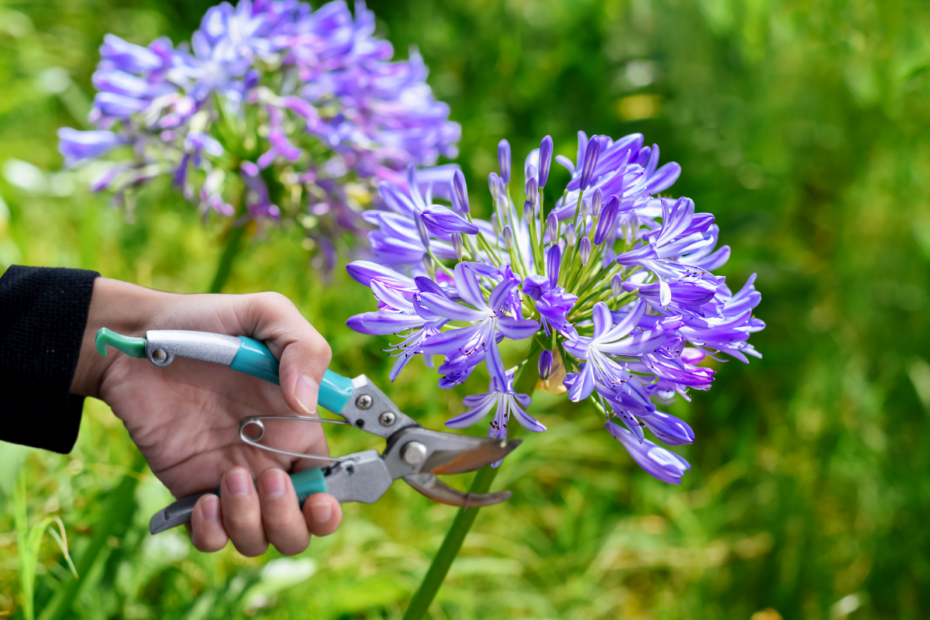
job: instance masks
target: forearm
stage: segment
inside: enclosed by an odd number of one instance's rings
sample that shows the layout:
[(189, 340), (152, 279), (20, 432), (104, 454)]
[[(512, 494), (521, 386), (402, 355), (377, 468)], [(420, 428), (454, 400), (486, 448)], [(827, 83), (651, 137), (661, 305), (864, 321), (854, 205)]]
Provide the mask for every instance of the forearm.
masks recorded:
[(12, 266), (0, 279), (0, 389), (5, 394), (0, 406), (0, 440), (68, 453), (73, 445), (80, 422), (82, 399), (69, 391), (76, 369), (96, 273), (81, 270), (38, 268)]

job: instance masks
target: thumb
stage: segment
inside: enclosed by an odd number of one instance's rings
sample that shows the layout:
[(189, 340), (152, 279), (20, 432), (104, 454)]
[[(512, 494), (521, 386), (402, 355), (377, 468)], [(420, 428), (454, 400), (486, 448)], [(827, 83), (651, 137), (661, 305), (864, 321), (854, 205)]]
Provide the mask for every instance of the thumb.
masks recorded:
[(243, 327), (256, 338), (265, 342), (280, 362), (279, 380), (285, 402), (295, 412), (302, 415), (316, 414), (320, 383), (333, 355), (330, 346), (314, 327), (304, 318), (294, 304), (282, 295), (275, 293), (260, 293), (246, 296), (245, 312), (242, 318)]

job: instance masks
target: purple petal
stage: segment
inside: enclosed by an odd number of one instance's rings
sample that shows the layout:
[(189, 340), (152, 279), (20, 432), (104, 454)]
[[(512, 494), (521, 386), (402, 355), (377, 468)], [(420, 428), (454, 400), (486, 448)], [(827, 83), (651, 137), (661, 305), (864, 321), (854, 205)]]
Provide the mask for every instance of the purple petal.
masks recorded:
[(423, 211), (422, 216), (423, 221), (428, 229), (434, 234), (440, 236), (446, 235), (456, 232), (468, 234), (476, 234), (480, 231), (476, 225), (468, 221), (449, 208), (439, 205), (431, 205), (427, 210)]
[(647, 190), (648, 194), (655, 194), (663, 191), (673, 185), (680, 175), (681, 171), (680, 165), (674, 162), (666, 164), (656, 171), (649, 180)]
[(539, 328), (539, 322), (529, 319), (519, 319), (511, 317), (500, 317), (497, 321), (497, 327), (506, 337), (512, 340), (521, 340), (532, 336)]
[(463, 300), (480, 310), (487, 310), (488, 306), (481, 291), (477, 277), (474, 271), (466, 263), (460, 263), (455, 266), (454, 272), (455, 276), (455, 288)]
[(532, 432), (542, 432), (548, 429), (520, 407), (512, 407), (511, 412), (520, 424), (526, 429)]
[(496, 404), (496, 399), (488, 395), (482, 395), (475, 397), (478, 401), (475, 406), (470, 405), (469, 400), (471, 396), (465, 398), (463, 402), (468, 406), (473, 407), (460, 414), (452, 418), (445, 423), (446, 426), (452, 428), (465, 428), (473, 425), (485, 417), (493, 409)]
[(428, 354), (437, 354), (450, 355), (457, 352), (462, 347), (474, 336), (476, 332), (483, 328), (482, 323), (461, 328), (453, 329), (430, 336), (424, 339), (421, 344), (421, 352)]
[(611, 313), (606, 303), (602, 302), (598, 302), (593, 309), (594, 337), (596, 339), (600, 337), (610, 330), (613, 324)]
[(418, 327), (423, 324), (423, 319), (413, 315), (384, 311), (361, 313), (352, 317), (347, 321), (347, 325), (355, 331), (371, 335), (387, 335)]
[(671, 445), (684, 445), (693, 443), (695, 437), (692, 429), (688, 424), (674, 416), (658, 411), (656, 411), (649, 415), (641, 416), (641, 420), (652, 433), (662, 442)]
[(460, 321), (480, 321), (486, 317), (486, 313), (466, 307), (453, 301), (446, 296), (433, 293), (421, 293), (418, 297), (421, 303), (427, 308), (438, 315), (451, 320)]
[(690, 465), (681, 457), (649, 441), (639, 442), (631, 432), (609, 421), (605, 424), (608, 432), (620, 442), (627, 450), (635, 461), (648, 473), (658, 479), (671, 484), (680, 484), (684, 472), (691, 469)]
[(499, 312), (501, 308), (506, 301), (516, 284), (513, 280), (504, 280), (497, 285), (493, 290), (490, 297), (489, 304), (490, 309), (495, 312)]

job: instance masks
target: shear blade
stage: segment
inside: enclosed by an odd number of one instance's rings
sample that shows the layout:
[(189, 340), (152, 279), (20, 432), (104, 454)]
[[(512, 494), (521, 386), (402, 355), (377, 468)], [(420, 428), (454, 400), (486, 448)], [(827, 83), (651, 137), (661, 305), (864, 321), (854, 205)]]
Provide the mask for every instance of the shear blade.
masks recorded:
[(496, 504), (508, 500), (511, 496), (511, 491), (506, 491), (487, 494), (476, 494), (464, 493), (447, 485), (441, 481), (433, 474), (412, 474), (403, 478), (409, 485), (423, 495), (432, 500), (449, 505), (461, 507), (481, 507)]
[(475, 471), (495, 462), (502, 460), (521, 444), (522, 440), (516, 439), (507, 442), (483, 437), (482, 443), (467, 450), (435, 450), (424, 463), (420, 470), (431, 474), (448, 475)]

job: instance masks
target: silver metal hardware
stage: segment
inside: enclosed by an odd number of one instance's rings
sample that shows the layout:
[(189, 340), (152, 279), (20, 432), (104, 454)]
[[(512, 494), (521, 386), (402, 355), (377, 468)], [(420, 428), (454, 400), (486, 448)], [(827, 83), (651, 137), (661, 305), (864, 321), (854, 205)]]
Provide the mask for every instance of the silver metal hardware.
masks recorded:
[[(365, 375), (360, 375), (352, 379), (353, 389), (353, 396), (339, 413), (344, 418), (351, 424), (370, 434), (389, 439), (403, 429), (410, 427), (419, 427), (416, 421), (400, 411), (394, 403), (375, 385)], [(387, 412), (394, 414), (394, 424), (385, 427), (380, 421), (380, 417)]]
[(413, 441), (406, 444), (401, 451), (401, 459), (409, 465), (418, 465), (425, 460), (428, 450), (426, 446), (419, 442)]
[[(333, 420), (315, 417), (301, 416), (285, 416), (265, 415), (263, 416), (251, 416), (241, 419), (239, 426), (239, 436), (244, 443), (260, 449), (274, 453), (298, 458), (320, 460), (335, 463), (342, 459), (327, 456), (292, 452), (276, 448), (259, 443), (264, 436), (265, 430), (264, 420), (300, 421), (344, 425), (349, 423), (339, 420)], [(250, 435), (249, 427), (255, 427)]]
[(342, 503), (347, 502), (374, 503), (385, 494), (392, 485), (393, 481), (379, 454), (376, 450), (369, 450), (346, 456), (338, 463), (327, 468), (325, 480), (328, 493)]
[(175, 357), (179, 357), (216, 363), (226, 366), (231, 365), (241, 345), (241, 341), (237, 337), (212, 333), (177, 330), (153, 330), (146, 332), (146, 343), (145, 352), (148, 359), (157, 366), (163, 367), (171, 364)]
[(379, 422), (381, 426), (385, 427), (389, 427), (393, 425), (397, 417), (391, 412), (383, 412), (379, 417)]

